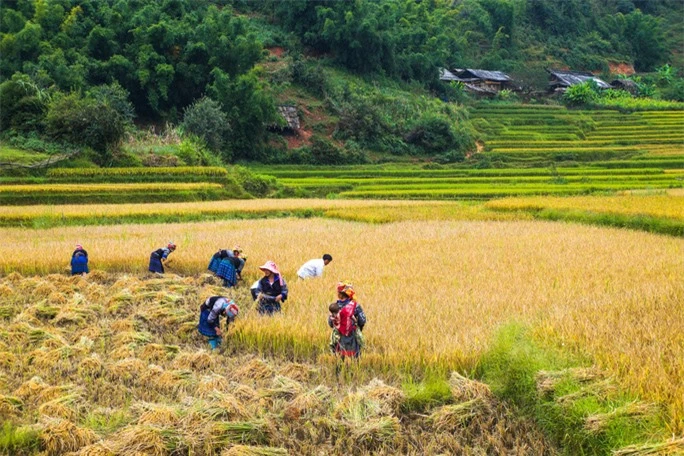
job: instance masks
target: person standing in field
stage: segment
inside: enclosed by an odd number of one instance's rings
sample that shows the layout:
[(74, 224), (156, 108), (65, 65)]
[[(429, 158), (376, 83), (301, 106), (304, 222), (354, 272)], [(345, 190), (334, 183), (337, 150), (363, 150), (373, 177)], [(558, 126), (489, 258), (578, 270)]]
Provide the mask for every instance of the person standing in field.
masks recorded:
[(164, 266), (170, 263), (172, 260), (167, 257), (176, 250), (176, 246), (173, 242), (169, 242), (166, 247), (159, 248), (151, 253), (150, 258), (149, 267), (149, 271), (160, 274), (164, 274)]
[(323, 275), (324, 266), (327, 266), (332, 260), (332, 256), (327, 253), (323, 255), (322, 259), (313, 259), (308, 261), (298, 269), (297, 276), (301, 279), (320, 277)]
[(85, 276), (89, 272), (88, 263), (88, 254), (86, 250), (84, 250), (81, 244), (76, 244), (74, 252), (72, 253), (71, 264), (71, 275), (81, 275)]
[(263, 265), (258, 268), (265, 274), (262, 278), (253, 284), (250, 290), (253, 298), (257, 301), (258, 305), (257, 309), (261, 315), (270, 315), (281, 311), (281, 303), (288, 299), (288, 289), (285, 281), (276, 264), (272, 261), (268, 261)]
[(330, 346), (332, 352), (343, 358), (351, 357), (355, 358), (359, 357), (364, 346), (364, 340), (362, 335), (362, 331), (366, 323), (366, 317), (364, 311), (354, 298), (355, 292), (351, 283), (347, 282), (339, 282), (336, 287), (338, 298), (336, 302), (330, 305), (329, 309), (328, 324), (333, 330), (331, 337)]
[(201, 335), (205, 336), (212, 350), (219, 348), (222, 342), (223, 332), (220, 325), (220, 316), (226, 316), (226, 326), (225, 333), (228, 329), (228, 326), (232, 323), (239, 313), (239, 309), (233, 300), (222, 296), (214, 296), (207, 299), (200, 307), (200, 314), (198, 327), (198, 331)]

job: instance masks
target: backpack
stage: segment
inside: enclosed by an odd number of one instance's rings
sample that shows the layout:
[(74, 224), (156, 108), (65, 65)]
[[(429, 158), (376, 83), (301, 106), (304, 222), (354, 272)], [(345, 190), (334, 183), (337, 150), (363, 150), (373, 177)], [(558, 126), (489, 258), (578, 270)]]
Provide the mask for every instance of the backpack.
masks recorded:
[(356, 323), (354, 315), (357, 305), (356, 301), (352, 300), (350, 303), (341, 308), (338, 314), (340, 323), (338, 329), (341, 335), (348, 336), (352, 334), (356, 328)]

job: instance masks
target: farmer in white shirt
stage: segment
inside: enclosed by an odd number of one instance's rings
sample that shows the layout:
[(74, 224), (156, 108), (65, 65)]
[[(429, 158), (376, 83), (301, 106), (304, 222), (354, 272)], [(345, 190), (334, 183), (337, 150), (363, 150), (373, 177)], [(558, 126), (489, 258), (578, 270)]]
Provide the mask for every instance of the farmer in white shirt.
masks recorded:
[(322, 276), (323, 272), (324, 266), (328, 265), (332, 260), (332, 256), (329, 254), (324, 254), (322, 259), (313, 259), (308, 261), (303, 265), (300, 268), (297, 273), (300, 279), (304, 279), (318, 277)]

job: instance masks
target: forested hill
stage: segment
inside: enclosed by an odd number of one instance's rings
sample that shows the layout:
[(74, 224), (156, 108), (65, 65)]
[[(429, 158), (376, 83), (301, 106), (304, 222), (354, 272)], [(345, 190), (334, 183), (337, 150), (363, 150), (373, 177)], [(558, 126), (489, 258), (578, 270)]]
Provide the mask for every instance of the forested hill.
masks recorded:
[[(436, 115), (459, 119), (459, 107), (435, 108), (429, 100), (407, 100), (405, 112), (362, 112), (358, 98), (366, 95), (365, 82), (449, 99), (448, 88), (438, 81), (438, 68), (479, 68), (508, 71), (530, 87), (546, 82), (545, 67), (561, 67), (607, 73), (618, 64), (646, 73), (669, 62), (675, 73), (681, 69), (684, 34), (684, 4), (679, 0), (475, 0), (236, 1), (168, 0), (4, 0), (1, 5), (0, 64), (1, 128), (4, 135), (35, 135), (69, 143), (84, 142), (95, 150), (110, 150), (131, 120), (182, 122), (227, 160), (241, 159), (262, 160), (273, 159), (278, 148), (265, 127), (281, 122), (274, 106), (307, 95), (326, 102), (326, 115), (352, 122), (360, 117), (394, 115), (398, 123), (429, 111)], [(376, 119), (380, 129), (394, 129), (394, 140), (383, 131), (367, 131), (367, 136), (383, 137), (384, 144), (373, 144), (357, 136), (347, 149), (363, 148), (404, 153), (428, 153), (443, 146), (422, 148), (420, 144), (400, 144), (415, 126), (385, 126), (381, 119)], [(101, 117), (110, 121), (105, 132), (74, 122), (73, 111), (85, 112), (90, 119)], [(446, 150), (461, 149), (472, 142), (465, 131), (448, 131)], [(322, 125), (320, 133), (323, 148), (329, 148), (330, 128)], [(341, 134), (356, 127), (350, 124), (330, 127)], [(212, 119), (214, 124), (197, 127), (198, 119)]]

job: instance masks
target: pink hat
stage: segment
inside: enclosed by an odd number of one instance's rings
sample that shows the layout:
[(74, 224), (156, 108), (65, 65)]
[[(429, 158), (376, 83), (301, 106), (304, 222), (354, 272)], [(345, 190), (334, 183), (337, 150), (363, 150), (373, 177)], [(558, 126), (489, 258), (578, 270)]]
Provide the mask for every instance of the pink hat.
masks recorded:
[(75, 248), (77, 249), (75, 250), (83, 250), (83, 248), (81, 244), (76, 244)]
[(281, 286), (283, 285), (283, 280), (278, 268), (274, 261), (268, 261), (258, 268), (260, 269), (269, 271), (274, 274), (279, 276), (279, 278)]

